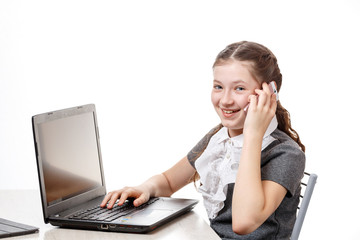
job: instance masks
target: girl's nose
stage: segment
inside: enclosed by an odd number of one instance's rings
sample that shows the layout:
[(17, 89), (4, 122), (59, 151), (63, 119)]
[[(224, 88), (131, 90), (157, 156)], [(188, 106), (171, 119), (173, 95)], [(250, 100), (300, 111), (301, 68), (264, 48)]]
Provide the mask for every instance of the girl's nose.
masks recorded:
[(234, 102), (234, 100), (233, 100), (231, 92), (225, 92), (222, 97), (221, 100), (221, 104), (224, 106), (228, 106), (233, 104)]

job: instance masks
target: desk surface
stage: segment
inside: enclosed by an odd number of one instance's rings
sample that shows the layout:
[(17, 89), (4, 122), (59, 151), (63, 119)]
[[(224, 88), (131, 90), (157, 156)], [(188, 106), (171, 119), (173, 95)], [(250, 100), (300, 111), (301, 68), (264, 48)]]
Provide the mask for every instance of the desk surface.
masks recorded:
[(50, 240), (57, 239), (84, 239), (89, 240), (96, 239), (135, 239), (139, 240), (146, 239), (169, 239), (173, 240), (200, 239), (204, 239), (211, 240), (220, 239), (217, 235), (196, 211), (196, 209), (147, 234), (114, 233), (110, 232), (92, 231), (67, 229), (55, 227), (49, 224), (45, 224), (43, 220), (42, 213), (40, 195), (38, 191), (34, 190), (0, 190), (0, 217), (25, 224), (35, 226), (41, 229), (39, 233), (12, 238), (4, 238), (7, 239), (46, 239)]

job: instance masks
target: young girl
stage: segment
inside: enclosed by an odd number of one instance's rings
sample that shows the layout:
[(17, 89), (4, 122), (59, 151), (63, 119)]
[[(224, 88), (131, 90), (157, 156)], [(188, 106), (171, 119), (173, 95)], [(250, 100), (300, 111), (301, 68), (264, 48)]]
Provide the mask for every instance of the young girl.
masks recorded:
[(304, 146), (301, 142), (297, 133), (291, 126), (289, 113), (281, 105), (272, 92), (268, 84), (274, 80), (279, 91), (282, 84), (282, 76), (279, 69), (276, 58), (270, 50), (258, 43), (242, 41), (228, 46), (218, 54), (213, 67), (214, 82), (211, 97), (214, 108), (221, 120), (221, 124), (212, 129), (186, 156), (171, 168), (163, 173), (152, 177), (144, 183), (136, 187), (127, 187), (120, 190), (108, 193), (100, 206), (111, 208), (119, 198), (119, 206), (129, 197), (135, 197), (134, 205), (138, 206), (148, 201), (151, 196), (169, 196), (192, 181), (200, 180), (199, 190), (202, 194), (211, 226), (222, 239), (289, 239), (295, 220), (300, 191), (300, 181), (303, 175), (305, 164)]

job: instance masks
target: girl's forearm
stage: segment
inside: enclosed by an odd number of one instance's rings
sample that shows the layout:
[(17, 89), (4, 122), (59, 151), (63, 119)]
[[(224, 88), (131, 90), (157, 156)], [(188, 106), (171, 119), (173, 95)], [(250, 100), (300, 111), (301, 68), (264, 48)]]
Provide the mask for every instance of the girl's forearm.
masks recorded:
[(156, 175), (152, 177), (143, 184), (150, 192), (151, 196), (170, 196), (177, 191), (189, 183), (189, 179), (193, 176), (195, 172), (194, 168), (190, 165), (189, 161), (186, 156), (183, 158), (172, 167), (166, 171), (161, 174)]
[(157, 174), (159, 175), (154, 175), (154, 176), (150, 178), (142, 184), (139, 186), (148, 189), (150, 196), (155, 197), (161, 197), (159, 196), (167, 197), (171, 196), (173, 193), (173, 192), (165, 175), (163, 174)]
[(245, 137), (238, 171), (234, 189), (232, 205), (232, 211), (233, 227), (235, 232), (246, 233), (253, 231), (262, 224), (263, 220), (262, 215), (265, 204), (265, 198), (261, 178), (261, 149), (262, 139), (255, 136), (248, 136), (250, 137)]

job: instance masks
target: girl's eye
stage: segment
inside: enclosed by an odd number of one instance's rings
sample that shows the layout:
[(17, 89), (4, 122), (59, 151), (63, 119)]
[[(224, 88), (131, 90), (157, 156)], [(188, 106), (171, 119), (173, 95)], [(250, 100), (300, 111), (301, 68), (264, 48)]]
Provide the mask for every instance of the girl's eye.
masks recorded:
[(236, 87), (237, 92), (238, 91), (242, 91), (246, 89), (242, 87), (241, 87)]
[(214, 89), (219, 90), (221, 90), (223, 88), (219, 85), (214, 85)]

